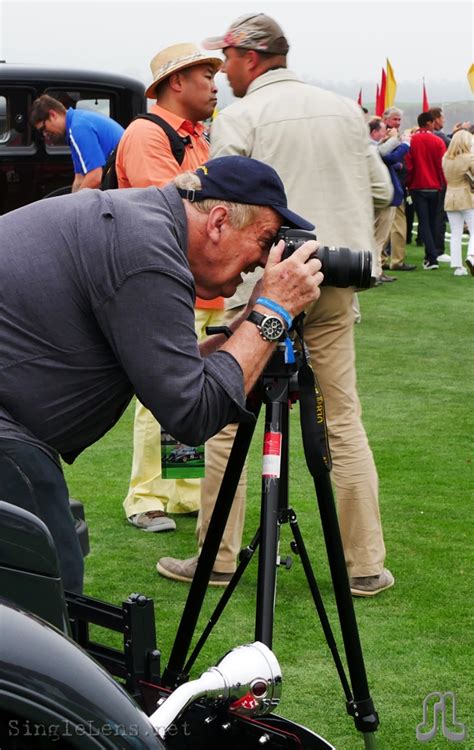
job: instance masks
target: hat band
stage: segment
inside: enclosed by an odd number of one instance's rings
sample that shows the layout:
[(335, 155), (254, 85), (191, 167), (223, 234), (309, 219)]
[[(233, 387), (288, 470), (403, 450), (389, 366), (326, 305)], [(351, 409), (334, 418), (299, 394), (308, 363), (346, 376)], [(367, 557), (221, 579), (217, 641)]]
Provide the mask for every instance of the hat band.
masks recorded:
[(182, 63), (192, 63), (196, 61), (202, 59), (205, 63), (206, 59), (201, 52), (195, 52), (197, 53), (176, 58), (161, 65), (159, 69), (155, 72), (154, 76), (155, 80), (160, 77), (164, 75), (169, 70), (178, 66), (181, 66)]

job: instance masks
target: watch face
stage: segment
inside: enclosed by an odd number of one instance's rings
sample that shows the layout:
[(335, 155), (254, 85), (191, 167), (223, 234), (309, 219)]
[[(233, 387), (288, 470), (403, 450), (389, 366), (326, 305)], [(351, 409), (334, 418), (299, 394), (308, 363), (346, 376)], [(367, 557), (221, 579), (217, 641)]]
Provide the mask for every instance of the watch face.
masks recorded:
[(265, 317), (261, 324), (261, 328), (263, 337), (270, 341), (276, 341), (285, 333), (285, 328), (282, 322), (279, 318), (268, 316), (270, 317)]

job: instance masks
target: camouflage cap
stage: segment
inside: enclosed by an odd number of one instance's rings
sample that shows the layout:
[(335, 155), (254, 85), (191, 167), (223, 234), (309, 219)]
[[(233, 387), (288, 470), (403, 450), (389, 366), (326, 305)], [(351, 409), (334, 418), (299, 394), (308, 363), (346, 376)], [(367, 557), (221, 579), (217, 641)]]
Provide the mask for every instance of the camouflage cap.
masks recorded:
[(286, 55), (290, 47), (281, 28), (275, 20), (263, 13), (257, 14), (248, 14), (240, 17), (232, 23), (225, 35), (218, 37), (213, 37), (205, 39), (202, 45), (207, 50), (223, 49), (227, 47), (235, 47), (276, 54)]

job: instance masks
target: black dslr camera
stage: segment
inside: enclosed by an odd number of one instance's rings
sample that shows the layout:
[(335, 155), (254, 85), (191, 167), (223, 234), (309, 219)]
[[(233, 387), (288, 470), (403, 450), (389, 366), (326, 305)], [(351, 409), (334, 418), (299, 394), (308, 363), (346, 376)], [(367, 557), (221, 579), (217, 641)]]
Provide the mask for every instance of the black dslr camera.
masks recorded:
[[(373, 284), (373, 280), (371, 276), (372, 262), (372, 255), (370, 251), (354, 251), (345, 247), (321, 246), (312, 257), (317, 257), (322, 265), (321, 271), (325, 275), (322, 285), (342, 288), (353, 287), (360, 289), (370, 288)], [(281, 227), (276, 238), (276, 242), (284, 239), (285, 247), (282, 258), (283, 260), (291, 256), (294, 251), (308, 240), (317, 240), (316, 235), (308, 231)]]

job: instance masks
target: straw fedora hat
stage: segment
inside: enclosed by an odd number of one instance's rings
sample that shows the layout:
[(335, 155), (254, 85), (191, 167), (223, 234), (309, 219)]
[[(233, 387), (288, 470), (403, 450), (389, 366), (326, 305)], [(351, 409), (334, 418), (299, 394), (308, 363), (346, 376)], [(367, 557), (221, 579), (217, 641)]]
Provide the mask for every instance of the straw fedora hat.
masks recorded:
[(204, 64), (208, 64), (212, 66), (216, 73), (221, 67), (223, 62), (220, 58), (208, 56), (201, 51), (198, 46), (192, 43), (183, 43), (174, 45), (166, 48), (155, 55), (151, 61), (150, 66), (153, 78), (153, 82), (147, 89), (145, 93), (147, 98), (154, 98), (154, 94), (156, 86), (172, 74), (178, 71), (195, 65)]

